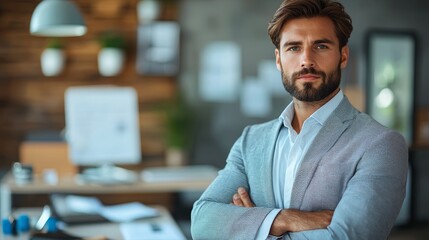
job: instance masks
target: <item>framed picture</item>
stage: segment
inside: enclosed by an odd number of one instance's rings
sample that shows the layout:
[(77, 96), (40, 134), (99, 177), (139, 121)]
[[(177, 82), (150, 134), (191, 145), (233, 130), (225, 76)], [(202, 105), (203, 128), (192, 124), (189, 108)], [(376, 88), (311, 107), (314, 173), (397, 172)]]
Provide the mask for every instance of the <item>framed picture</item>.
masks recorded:
[(138, 27), (137, 40), (137, 60), (136, 65), (137, 73), (141, 75), (149, 75), (172, 76), (176, 75), (179, 70), (179, 57), (180, 31), (179, 24), (175, 22), (165, 21), (153, 22), (145, 25), (141, 25)]
[(367, 34), (367, 84), (366, 109), (369, 114), (378, 121), (385, 126), (396, 130), (404, 136), (408, 144), (412, 145), (413, 136), (414, 96), (416, 65), (416, 36), (411, 32), (371, 31)]

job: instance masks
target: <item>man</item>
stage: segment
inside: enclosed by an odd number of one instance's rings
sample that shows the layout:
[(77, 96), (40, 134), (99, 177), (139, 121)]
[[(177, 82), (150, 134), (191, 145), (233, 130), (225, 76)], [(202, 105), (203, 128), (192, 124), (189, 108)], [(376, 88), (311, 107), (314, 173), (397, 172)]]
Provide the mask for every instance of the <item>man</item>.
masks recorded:
[(280, 237), (286, 239), (357, 239), (374, 240), (387, 238), (398, 214), (404, 198), (408, 161), (408, 150), (403, 137), (379, 124), (367, 115), (354, 109), (339, 88), (342, 69), (346, 67), (349, 55), (347, 43), (352, 30), (351, 20), (341, 4), (330, 0), (285, 0), (275, 14), (269, 25), (268, 32), (275, 46), (276, 65), (281, 73), (285, 88), (293, 97), (293, 101), (286, 108), (278, 119), (265, 123), (246, 127), (232, 148), (225, 167), (196, 203), (192, 211), (192, 235), (194, 239), (263, 239)]

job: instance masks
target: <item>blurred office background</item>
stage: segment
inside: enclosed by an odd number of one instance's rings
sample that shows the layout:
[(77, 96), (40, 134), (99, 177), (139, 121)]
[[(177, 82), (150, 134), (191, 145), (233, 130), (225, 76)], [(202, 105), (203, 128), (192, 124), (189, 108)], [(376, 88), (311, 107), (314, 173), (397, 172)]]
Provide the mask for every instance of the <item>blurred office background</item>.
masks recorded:
[[(222, 168), (230, 148), (245, 126), (276, 118), (291, 99), (276, 81), (281, 81), (274, 67), (274, 48), (267, 34), (267, 25), (281, 0), (159, 0), (159, 15), (151, 22), (138, 14), (138, 4), (150, 0), (73, 0), (84, 15), (88, 29), (83, 37), (59, 38), (65, 56), (62, 69), (56, 73), (43, 72), (41, 66), (41, 54), (54, 41), (47, 37), (37, 37), (29, 35), (29, 26), (31, 15), (39, 0), (0, 1), (0, 169), (4, 172), (8, 171), (14, 162), (21, 161), (20, 145), (27, 141), (43, 141), (55, 138), (61, 140), (60, 132), (65, 128), (64, 109), (64, 91), (71, 86), (80, 86), (110, 84), (133, 87), (138, 91), (142, 157), (141, 167), (164, 165), (170, 143), (165, 133), (169, 130), (169, 109), (187, 107), (184, 111), (191, 120), (183, 122), (191, 127), (185, 131), (189, 142), (186, 146), (187, 157), (184, 164), (207, 164)], [(411, 197), (407, 222), (423, 223), (429, 220), (429, 191), (426, 187), (429, 183), (429, 98), (426, 93), (429, 83), (425, 78), (429, 73), (429, 48), (425, 43), (429, 41), (429, 33), (427, 29), (429, 2), (422, 0), (399, 1), (395, 0), (361, 0), (357, 1), (341, 1), (352, 17), (354, 29), (350, 41), (350, 62), (342, 77), (342, 88), (355, 106), (362, 111), (366, 111), (368, 79), (368, 54), (367, 35), (373, 30), (398, 33), (411, 33), (415, 38), (416, 47), (411, 94), (412, 103), (409, 129), (412, 133), (409, 141), (412, 172)], [(99, 70), (98, 56), (103, 47), (100, 37), (107, 32), (122, 36), (124, 53), (124, 65), (115, 73), (104, 73)], [(145, 58), (149, 48), (165, 47), (169, 47), (172, 52), (154, 53), (153, 60)], [(172, 28), (154, 30), (149, 27), (156, 22), (174, 23)], [(13, 204), (28, 205), (28, 200), (23, 196)], [(179, 201), (189, 207), (189, 199)], [(175, 30), (180, 29), (180, 38), (176, 38)], [(156, 196), (154, 201), (171, 196)], [(170, 38), (176, 39), (178, 43), (170, 42)], [(150, 60), (156, 63), (148, 68)], [(159, 68), (156, 62), (166, 64)], [(392, 53), (398, 49), (389, 49)]]

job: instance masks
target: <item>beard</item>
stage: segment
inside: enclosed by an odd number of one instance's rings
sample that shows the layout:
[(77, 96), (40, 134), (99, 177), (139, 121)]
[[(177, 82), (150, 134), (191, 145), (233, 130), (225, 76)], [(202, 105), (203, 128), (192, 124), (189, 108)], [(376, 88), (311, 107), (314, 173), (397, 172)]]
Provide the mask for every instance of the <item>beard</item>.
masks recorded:
[[(281, 71), (282, 81), (285, 89), (295, 98), (301, 101), (309, 102), (313, 102), (323, 100), (336, 90), (339, 86), (341, 77), (341, 68), (339, 63), (337, 68), (333, 71), (328, 74), (322, 71), (318, 71), (313, 68), (305, 68), (298, 72), (293, 73), (290, 77), (285, 74), (281, 66)], [(303, 83), (303, 87), (301, 90), (296, 83), (298, 77), (305, 74), (312, 74), (320, 76), (322, 82), (319, 87), (312, 86), (315, 84), (311, 82)]]

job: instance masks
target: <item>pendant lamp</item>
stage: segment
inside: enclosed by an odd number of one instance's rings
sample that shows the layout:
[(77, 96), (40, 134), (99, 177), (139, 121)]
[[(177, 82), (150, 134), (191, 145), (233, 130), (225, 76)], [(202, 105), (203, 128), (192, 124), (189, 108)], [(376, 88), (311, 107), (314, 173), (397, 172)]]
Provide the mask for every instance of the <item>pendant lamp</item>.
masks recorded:
[(68, 0), (42, 0), (35, 9), (32, 15), (30, 25), (30, 34), (38, 36), (63, 37), (81, 36), (86, 33), (87, 29), (83, 16), (75, 4)]

